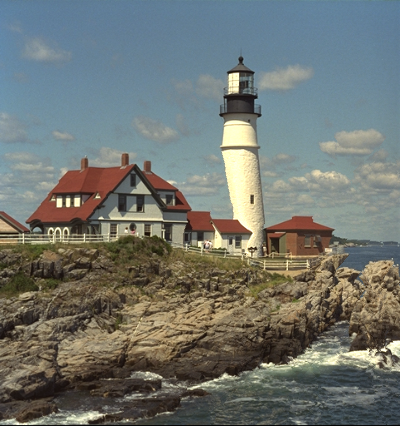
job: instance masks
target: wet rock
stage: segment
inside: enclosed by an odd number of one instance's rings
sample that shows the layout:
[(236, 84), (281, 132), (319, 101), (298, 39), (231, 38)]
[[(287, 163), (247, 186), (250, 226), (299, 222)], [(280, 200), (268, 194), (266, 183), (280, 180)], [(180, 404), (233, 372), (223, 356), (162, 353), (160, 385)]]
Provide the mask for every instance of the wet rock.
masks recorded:
[(58, 409), (55, 403), (48, 402), (44, 401), (32, 401), (27, 407), (16, 413), (16, 419), (19, 423), (23, 423), (28, 422), (34, 419), (38, 418), (54, 413), (58, 412)]

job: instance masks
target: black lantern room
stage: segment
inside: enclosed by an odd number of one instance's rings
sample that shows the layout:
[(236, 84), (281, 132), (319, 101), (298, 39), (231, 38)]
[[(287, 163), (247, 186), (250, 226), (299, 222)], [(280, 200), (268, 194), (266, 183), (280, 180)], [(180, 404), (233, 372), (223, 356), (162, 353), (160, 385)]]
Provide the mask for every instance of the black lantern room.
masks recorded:
[(220, 116), (231, 113), (249, 113), (261, 116), (261, 106), (254, 103), (258, 96), (257, 93), (257, 88), (254, 87), (254, 72), (248, 68), (243, 64), (243, 57), (240, 55), (238, 65), (229, 71), (227, 72), (228, 76), (228, 86), (224, 88), (224, 104), (220, 106)]

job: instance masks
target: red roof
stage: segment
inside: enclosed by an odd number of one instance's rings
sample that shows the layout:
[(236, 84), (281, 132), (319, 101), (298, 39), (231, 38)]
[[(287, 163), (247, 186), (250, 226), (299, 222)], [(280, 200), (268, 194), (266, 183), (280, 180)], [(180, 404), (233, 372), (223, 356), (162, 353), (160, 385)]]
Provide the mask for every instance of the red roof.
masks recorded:
[(286, 234), (285, 232), (282, 232), (278, 233), (271, 233), (267, 235), (271, 238), (279, 238)]
[(175, 191), (175, 205), (172, 206), (170, 205), (167, 206), (167, 210), (171, 210), (174, 211), (178, 210), (183, 211), (190, 211), (191, 208), (184, 196), (178, 189), (157, 175), (152, 172), (147, 171), (143, 171), (143, 175), (148, 180), (155, 190), (160, 191)]
[(190, 211), (187, 215), (188, 223), (186, 226), (186, 231), (207, 231), (214, 232), (214, 229), (211, 223), (211, 217), (210, 212), (202, 211)]
[(334, 229), (317, 223), (313, 221), (312, 216), (293, 216), (292, 219), (285, 221), (267, 228), (266, 229), (267, 232), (276, 231), (299, 231), (297, 230), (306, 231), (333, 231)]
[(231, 234), (251, 234), (252, 232), (250, 231), (241, 224), (238, 220), (232, 219), (213, 219), (212, 222), (219, 233), (224, 234), (230, 233)]
[[(28, 223), (38, 220), (44, 223), (68, 223), (75, 219), (79, 219), (85, 222), (92, 215), (95, 209), (103, 203), (105, 199), (133, 169), (139, 175), (149, 182), (144, 181), (152, 192), (156, 194), (156, 190), (170, 190), (175, 191), (176, 202), (174, 206), (167, 206), (165, 210), (180, 211), (188, 211), (192, 209), (181, 192), (176, 188), (153, 173), (148, 173), (142, 172), (135, 164), (124, 167), (111, 167), (105, 168), (89, 167), (82, 171), (78, 170), (68, 171), (60, 180), (56, 187), (52, 190), (34, 213), (25, 221)], [(51, 197), (59, 194), (90, 194), (89, 199), (79, 207), (57, 208), (55, 201), (50, 201)], [(95, 198), (96, 193), (100, 194), (100, 198)]]
[[(35, 220), (39, 220), (43, 223), (66, 223), (76, 219), (87, 220), (98, 206), (103, 203), (106, 196), (115, 189), (118, 185), (134, 167), (134, 165), (130, 165), (126, 167), (115, 167), (103, 168), (89, 167), (82, 171), (78, 170), (69, 171), (62, 177), (57, 185), (48, 195), (35, 212), (25, 222), (30, 223)], [(90, 198), (83, 204), (79, 207), (57, 208), (55, 201), (50, 201), (51, 197), (60, 194), (91, 194)], [(93, 198), (98, 192), (101, 198)]]
[(143, 173), (148, 180), (155, 189), (158, 190), (177, 191), (177, 188), (172, 185), (157, 175), (152, 172), (149, 172), (143, 171)]
[(17, 230), (24, 233), (26, 232), (30, 232), (29, 229), (20, 223), (3, 211), (0, 211), (0, 218), (2, 219)]

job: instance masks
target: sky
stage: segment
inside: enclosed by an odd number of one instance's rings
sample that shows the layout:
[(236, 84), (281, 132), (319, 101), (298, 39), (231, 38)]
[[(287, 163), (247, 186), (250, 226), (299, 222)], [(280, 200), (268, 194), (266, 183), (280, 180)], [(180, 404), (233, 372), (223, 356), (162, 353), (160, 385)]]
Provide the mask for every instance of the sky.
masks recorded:
[(144, 160), (151, 160), (153, 172), (182, 190), (193, 210), (210, 211), (213, 218), (232, 218), (232, 212), (221, 151), (223, 119), (218, 115), (229, 70), (236, 66), (240, 55), (244, 56), (244, 64), (254, 71), (262, 115), (257, 121), (257, 129), (266, 227), (285, 221), (296, 215), (312, 215), (315, 222), (334, 228), (334, 235), (351, 239), (400, 240), (400, 1), (226, 1), (52, 0), (1, 0), (0, 5), (0, 208), (23, 224), (67, 170), (79, 169), (81, 158), (88, 156), (90, 166), (119, 166), (122, 152), (129, 152), (131, 162), (143, 167)]

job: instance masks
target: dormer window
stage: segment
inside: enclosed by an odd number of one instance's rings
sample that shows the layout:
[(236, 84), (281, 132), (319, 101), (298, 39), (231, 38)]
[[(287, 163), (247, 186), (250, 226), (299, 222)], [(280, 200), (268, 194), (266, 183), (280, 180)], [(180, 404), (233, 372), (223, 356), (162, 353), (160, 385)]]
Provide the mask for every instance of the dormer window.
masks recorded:
[(167, 194), (166, 197), (166, 205), (170, 206), (174, 205), (174, 198), (172, 194)]

